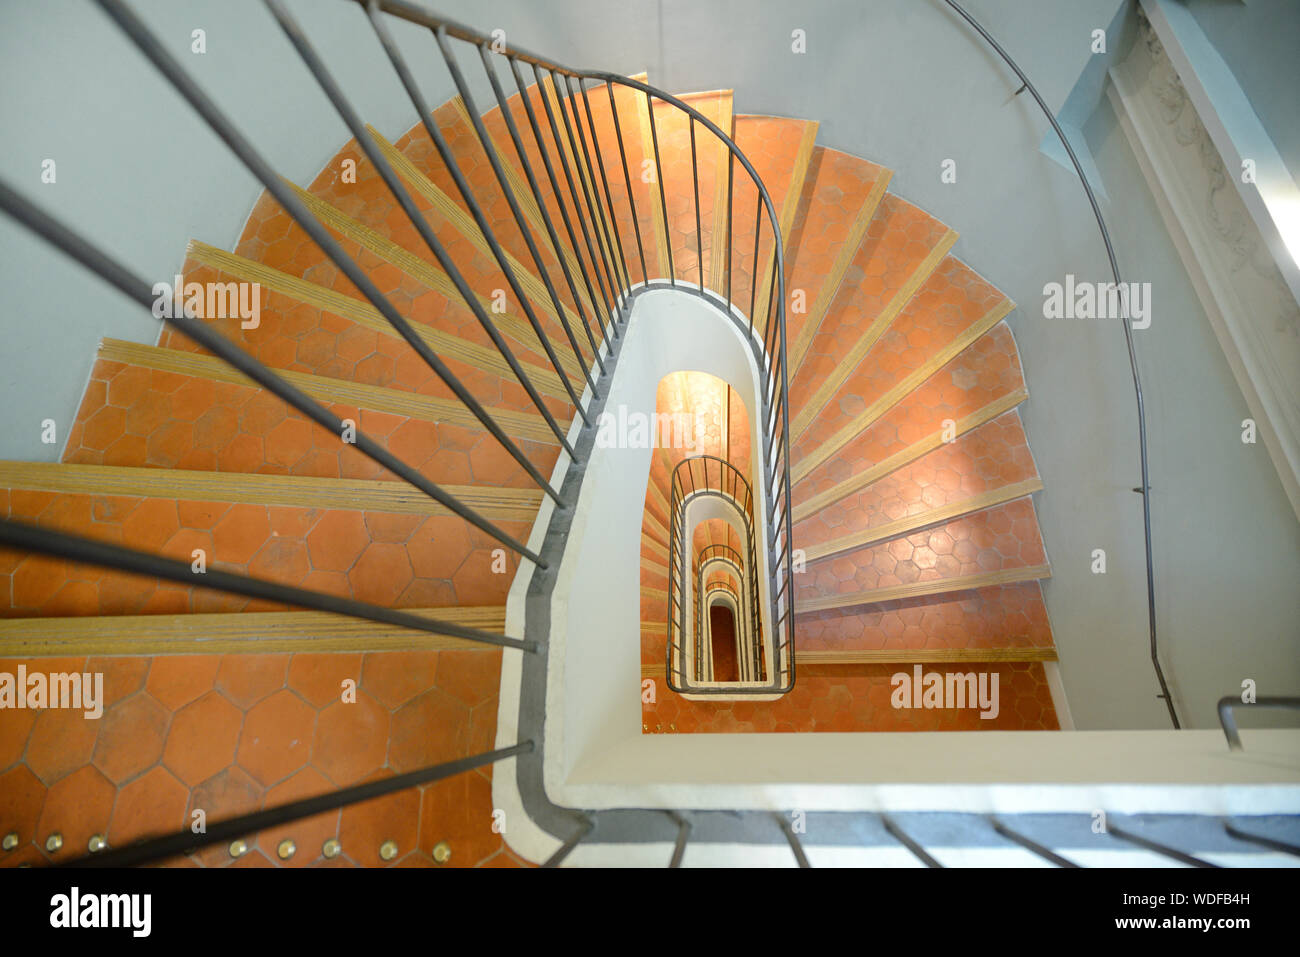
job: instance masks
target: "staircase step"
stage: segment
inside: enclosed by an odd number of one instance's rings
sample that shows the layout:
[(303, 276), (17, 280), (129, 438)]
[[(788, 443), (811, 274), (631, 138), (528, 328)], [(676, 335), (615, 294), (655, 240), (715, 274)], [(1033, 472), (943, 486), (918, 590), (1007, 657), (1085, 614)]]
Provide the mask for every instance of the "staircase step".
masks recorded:
[(936, 448), (863, 489), (827, 506), (794, 526), (794, 545), (805, 550), (808, 561), (898, 535), (943, 520), (1029, 494), (1042, 488), (1018, 415), (1013, 411), (949, 443), (940, 442)]
[[(277, 370), (277, 374), (312, 397), (326, 403), (347, 405), (395, 416), (482, 431), (484, 427), (459, 400), (451, 400), (287, 370)], [(215, 382), (248, 387), (252, 382), (220, 359), (191, 352), (160, 348), (105, 337), (101, 342), (98, 356), (108, 370), (118, 366), (138, 366), (162, 373), (205, 379)], [(553, 433), (539, 414), (490, 407), (489, 412), (511, 436), (534, 443), (559, 447)]]
[[(319, 611), (113, 615), (50, 618), (0, 618), (0, 657), (197, 654), (475, 650), (485, 647), (480, 643), (321, 612)], [(495, 632), (505, 631), (505, 606), (454, 606), (403, 609), (413, 614)]]
[[(62, 459), (64, 463), (396, 481), (401, 480), (364, 454), (213, 357), (112, 341), (102, 348)], [(389, 414), (338, 402), (326, 402), (332, 413), (357, 423), (359, 430), (438, 484), (482, 484), (535, 489), (534, 481), (497, 441), (480, 427), (437, 422), (436, 410), (426, 407), (432, 400), (384, 389), (353, 386), (352, 398), (368, 398), (366, 390), (408, 400), (390, 405), (424, 413), (421, 417)], [(552, 468), (559, 455), (558, 445), (520, 439), (521, 450), (545, 473)], [(295, 374), (301, 378), (316, 379), (327, 393), (333, 391), (329, 380)], [(179, 370), (213, 373), (216, 379)], [(136, 356), (149, 364), (134, 364)]]
[[(409, 515), (451, 515), (449, 511), (417, 489), (397, 482), (262, 474), (223, 474), (204, 471), (31, 462), (0, 461), (0, 487), (35, 492), (86, 494), (107, 496), (160, 497), (168, 494), (188, 500), (321, 509), (352, 507)], [(543, 496), (541, 490), (445, 485), (445, 490), (489, 518), (507, 521), (532, 521)]]
[(951, 422), (954, 435), (959, 437), (1010, 410), (1027, 398), (1013, 337), (1004, 320), (981, 337), (822, 464), (805, 475), (792, 489), (795, 521), (800, 521), (821, 509), (865, 487), (939, 447), (943, 442), (945, 424)]
[(1044, 659), (1012, 658), (1012, 654), (1055, 656), (1051, 631), (1039, 581), (1024, 581), (849, 607), (840, 607), (798, 615), (796, 626), (798, 654), (898, 654), (939, 656), (966, 653), (987, 660), (1040, 660)]
[(818, 561), (846, 552), (887, 541), (982, 509), (1000, 505), (1042, 489), (1042, 481), (1036, 477), (1009, 485), (996, 487), (979, 494), (963, 495), (958, 488), (953, 501), (890, 521), (884, 519), (897, 506), (898, 511), (907, 511), (896, 497), (884, 510), (868, 512), (856, 511), (846, 524), (850, 527), (871, 518), (882, 519), (879, 523), (846, 535), (833, 535), (834, 529), (813, 523), (808, 527), (817, 528), (825, 537), (805, 545), (808, 540), (795, 536), (796, 547), (803, 549), (809, 562)]
[(809, 565), (803, 581), (796, 580), (796, 611), (801, 612), (894, 600), (980, 586), (1048, 577), (1049, 569), (1031, 500), (1026, 497), (962, 516), (891, 540), (861, 547)]
[(823, 323), (816, 328), (804, 326), (805, 335), (811, 332), (807, 351), (791, 358), (790, 407), (798, 412), (791, 420), (792, 435), (798, 438), (849, 379), (871, 349), (878, 343), (938, 267), (957, 238), (956, 233), (920, 209), (888, 195), (881, 202)]
[[(324, 314), (336, 315), (393, 342), (399, 350), (413, 351), (380, 313), (367, 302), (198, 241), (191, 241), (188, 251), (191, 261), (241, 281), (260, 283), (263, 288)], [(272, 366), (276, 347), (287, 339), (289, 348), (294, 348), (300, 371), (317, 372), (339, 353), (336, 337), (324, 328), (311, 331), (277, 328), (274, 308), (268, 317), (264, 308), (261, 326), (255, 330), (242, 330), (238, 319), (214, 320), (233, 339), (255, 345), (258, 356)], [(479, 344), (418, 321), (412, 325), (419, 336), (459, 374), (459, 366), (514, 381), (509, 365), (495, 348)], [(558, 375), (548, 366), (546, 357), (525, 352), (518, 355), (522, 366), (540, 393), (557, 400), (560, 415), (569, 408), (567, 394)], [(302, 343), (291, 332), (300, 331)]]
[[(655, 139), (662, 183), (653, 185), (649, 192), (656, 249), (662, 271), (657, 275), (667, 279), (670, 254), (675, 278), (705, 286), (725, 296), (725, 252), (727, 205), (727, 174), (729, 151), (707, 128), (695, 123), (695, 163), (693, 168), (689, 117), (672, 105), (655, 100), (653, 126), (643, 103), (639, 118), (642, 152), (655, 173)], [(678, 97), (729, 134), (732, 129), (732, 90), (719, 90), (684, 94)], [(698, 231), (697, 226), (696, 184), (698, 179)]]
[[(815, 121), (760, 115), (739, 114), (734, 117), (732, 139), (754, 166), (771, 198), (778, 217), (785, 252), (793, 248), (789, 241), (810, 165), (819, 124)], [(732, 299), (760, 329), (765, 328), (774, 267), (774, 245), (766, 213), (758, 211), (758, 195), (741, 166), (737, 162), (731, 233), (736, 258), (732, 264)], [(760, 218), (758, 255), (755, 263), (754, 246), (756, 213)]]
[[(255, 475), (234, 476), (155, 469), (128, 469), (36, 463), (0, 463), (0, 502), (10, 518), (191, 562), (194, 549), (204, 549), (207, 564), (277, 582), (396, 607), (503, 604), (518, 559), (489, 536), (397, 483)], [(282, 610), (270, 603), (59, 560), (10, 552), (0, 567), (9, 580), (0, 584), (0, 596), (8, 596), (4, 616), (170, 613), (190, 611)], [(495, 521), (509, 535), (526, 538), (540, 499), (533, 492), (465, 487), (450, 490)]]
[[(312, 213), (341, 238), (352, 241), (419, 282), (426, 288), (436, 292), (446, 300), (444, 309), (468, 313), (458, 326), (464, 335), (479, 324), (468, 312), (452, 280), (442, 269), (354, 219), (300, 187), (290, 184)], [(478, 292), (477, 300), (501, 333), (537, 356), (545, 356), (543, 345), (529, 323), (519, 313), (517, 305), (511, 312), (497, 313), (491, 298)], [(580, 394), (584, 384), (581, 368), (559, 326), (553, 323), (550, 329), (543, 325), (561, 365)], [(519, 265), (515, 272), (526, 292), (530, 289), (524, 277), (535, 280)], [(408, 178), (422, 174), (408, 173), (396, 162), (410, 163), (397, 153), (393, 161), (399, 172)], [(475, 329), (474, 337), (490, 344), (490, 339)], [(381, 147), (394, 148), (381, 139)], [(467, 228), (477, 231), (472, 221)]]
[[(459, 190), (449, 194), (441, 189), (409, 155), (371, 128), (371, 134), (390, 163), (412, 191), (429, 206), (430, 221), (450, 227), (454, 232), (451, 243), (443, 242), (466, 281), (482, 300), (482, 290), (499, 289), (512, 298), (505, 273), (501, 271), (487, 240), (472, 216), (459, 205)], [(561, 311), (557, 309), (538, 273), (537, 267), (530, 254), (521, 259), (509, 252), (502, 243), (503, 253), (518, 284), (534, 307), (534, 311), (557, 351), (572, 357), (574, 345), (569, 340), (560, 320)], [(556, 275), (556, 287), (565, 320), (569, 323), (580, 354), (589, 362), (592, 353), (580, 316), (564, 298), (563, 286)], [(428, 143), (432, 156), (438, 155), (421, 128), (413, 131), (407, 137), (407, 152), (418, 152), (414, 143)], [(466, 239), (478, 256), (471, 256), (459, 249)], [(541, 250), (548, 249), (534, 229), (533, 234)], [(512, 311), (523, 314), (519, 304), (512, 302)], [(451, 295), (458, 301), (460, 295), (453, 290)], [(520, 322), (532, 331), (524, 318)], [(486, 302), (491, 313), (490, 296)], [(423, 243), (417, 236), (413, 241)]]
[(669, 598), (669, 591), (665, 588), (656, 588), (643, 585), (640, 590), (641, 620), (643, 624), (650, 623), (666, 623)]
[(792, 480), (797, 482), (835, 454), (907, 395), (1005, 317), (1014, 307), (1012, 302), (959, 261), (948, 256), (841, 384), (831, 400), (814, 415), (803, 409), (799, 416), (806, 424), (801, 435), (792, 422), (792, 434), (797, 435), (792, 454)]
[(654, 562), (660, 567), (666, 568), (669, 560), (669, 550), (667, 546), (662, 544), (650, 536), (643, 534), (641, 553), (643, 561), (649, 560)]
[[(814, 148), (792, 227), (786, 232), (788, 253), (786, 265), (787, 321), (787, 352), (790, 370), (798, 369), (870, 227), (873, 217), (885, 194), (893, 172), (883, 167), (839, 151), (818, 147)], [(800, 312), (791, 307), (797, 292), (802, 304)]]

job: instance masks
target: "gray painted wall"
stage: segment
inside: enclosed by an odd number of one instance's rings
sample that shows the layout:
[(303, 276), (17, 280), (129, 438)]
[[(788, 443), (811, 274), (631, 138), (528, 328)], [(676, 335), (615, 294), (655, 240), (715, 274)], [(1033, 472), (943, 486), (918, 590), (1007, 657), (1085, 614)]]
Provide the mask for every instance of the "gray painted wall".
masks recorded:
[[(1105, 257), (1083, 195), (1072, 174), (1037, 150), (1047, 125), (1004, 67), (939, 0), (819, 0), (801, 5), (754, 0), (569, 0), (563, 5), (500, 0), (447, 0), (436, 7), (479, 28), (504, 28), (511, 41), (576, 65), (649, 74), (670, 92), (734, 86), (738, 111), (817, 117), (822, 143), (893, 167), (893, 189), (962, 232), (955, 252), (1022, 305), (1011, 317), (1032, 396), (1023, 413), (1046, 489), (1036, 501), (1055, 575), (1045, 588), (1071, 707), (1079, 729), (1167, 727), (1148, 662), (1137, 453), (1132, 388), (1122, 332), (1114, 323), (1041, 319), (1042, 287), (1068, 273), (1105, 280)], [(1103, 115), (1089, 123), (1128, 279), (1153, 282), (1157, 310), (1152, 328), (1137, 335), (1151, 428), (1159, 615), (1166, 665), (1185, 724), (1212, 726), (1214, 700), (1249, 675), (1268, 693), (1300, 691), (1300, 630), (1296, 624), (1300, 534), (1265, 452), (1241, 449), (1236, 429), (1246, 409), (1122, 138)], [(254, 183), (87, 0), (59, 0), (0, 10), (0, 70), (10, 94), (0, 106), (0, 175), (81, 228), (152, 281), (172, 276), (191, 237), (230, 247), (259, 191)], [(6, 223), (0, 223), (2, 324), (9, 357), (0, 390), (9, 425), (0, 436), (0, 457), (54, 460), (59, 449), (39, 444), (39, 421), (53, 416), (67, 432), (101, 335), (153, 342), (158, 324)], [(308, 182), (347, 137), (262, 6), (249, 0), (137, 1), (135, 7), (286, 176)], [(971, 0), (969, 6), (1019, 60), (1054, 110), (1061, 107), (1089, 61), (1090, 32), (1112, 23), (1122, 0)], [(351, 4), (293, 1), (293, 7), (367, 119), (390, 136), (416, 121), (362, 16)], [(451, 91), (424, 35), (408, 28), (399, 36), (433, 103)], [(59, 161), (59, 183), (39, 184), (40, 161)], [(208, 54), (189, 53), (190, 30), (207, 29)], [(1089, 572), (1094, 547), (1109, 553), (1105, 577)], [(807, 30), (808, 54), (790, 53), (790, 31)], [(957, 160), (958, 183), (940, 183), (940, 163)]]
[(1233, 72), (1294, 178), (1300, 182), (1300, 83), (1300, 4), (1293, 0), (1182, 0), (1192, 15)]

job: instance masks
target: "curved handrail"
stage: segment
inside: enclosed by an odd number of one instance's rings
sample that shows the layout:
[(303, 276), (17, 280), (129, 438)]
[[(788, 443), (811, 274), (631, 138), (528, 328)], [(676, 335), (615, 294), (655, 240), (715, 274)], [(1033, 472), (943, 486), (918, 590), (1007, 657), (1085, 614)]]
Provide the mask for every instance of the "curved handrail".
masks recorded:
[[(778, 211), (757, 170), (728, 134), (704, 114), (677, 97), (647, 83), (604, 70), (571, 68), (437, 14), (433, 14), (406, 0), (354, 0), (369, 10), (381, 11), (434, 31), (440, 39), (450, 36), (476, 46), (485, 58), (489, 51), (552, 73), (580, 81), (590, 80), (605, 84), (612, 100), (614, 84), (645, 94), (648, 110), (652, 99), (662, 101), (689, 117), (693, 128), (697, 123), (728, 149), (729, 163), (738, 163), (753, 185), (772, 238), (771, 260), (774, 266), (766, 304), (766, 321), (760, 331), (752, 315), (748, 317), (748, 339), (754, 358), (767, 381), (760, 399), (762, 406), (760, 435), (763, 445), (766, 486), (763, 490), (770, 534), (764, 546), (772, 556), (769, 578), (779, 615), (773, 619), (773, 630), (785, 632), (781, 647), (794, 649), (793, 569), (793, 532), (790, 461), (784, 247)], [(730, 299), (706, 288), (703, 282), (696, 287), (678, 281), (672, 268), (670, 244), (668, 285), (697, 295), (721, 308), (740, 326), (743, 313)], [(751, 295), (759, 283), (760, 218), (756, 211)], [(663, 179), (656, 141), (655, 160), (665, 226), (667, 212), (662, 203)], [(728, 166), (728, 228), (730, 237), (732, 182)], [(624, 263), (625, 297), (633, 287)], [(632, 216), (639, 248), (641, 243), (639, 222)], [(629, 204), (635, 212), (630, 181), (627, 182)], [(790, 688), (794, 682), (793, 654), (790, 658)], [(653, 283), (646, 271), (644, 287)], [(615, 239), (619, 237), (617, 223), (613, 223)], [(593, 176), (590, 190), (597, 195)], [(606, 183), (605, 198), (612, 205)], [(655, 119), (649, 109), (652, 132)], [(619, 132), (619, 151), (624, 149)], [(616, 324), (611, 335), (618, 337)]]
[[(1155, 608), (1147, 434), (1144, 402), (1131, 325), (1128, 320), (1126, 299), (1121, 296), (1121, 323), (1124, 330), (1134, 386), (1138, 424), (1141, 476), (1141, 487), (1136, 489), (1142, 496), (1151, 661), (1174, 729), (1181, 727), (1158, 656), (1156, 613)], [(1116, 288), (1124, 288), (1112, 241), (1093, 190), (1074, 150), (1056, 118), (1036, 88), (1016, 62), (987, 30), (955, 0), (944, 1), (971, 26), (1015, 73), (1048, 120), (1070, 159), (1086, 194), (1105, 246)]]

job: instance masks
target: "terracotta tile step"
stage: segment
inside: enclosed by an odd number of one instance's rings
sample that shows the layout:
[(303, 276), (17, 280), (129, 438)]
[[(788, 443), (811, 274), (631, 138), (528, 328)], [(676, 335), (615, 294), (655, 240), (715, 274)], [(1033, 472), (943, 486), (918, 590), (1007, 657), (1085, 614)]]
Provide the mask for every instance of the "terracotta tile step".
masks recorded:
[[(64, 462), (82, 464), (402, 481), (373, 460), (213, 357), (105, 340), (64, 453)], [(437, 484), (537, 488), (534, 481), (508, 451), (458, 403), (297, 373), (285, 376), (356, 428)], [(551, 434), (539, 417), (494, 409), (522, 452), (546, 476), (558, 458), (559, 444), (520, 438), (519, 428), (536, 437)]]
[[(795, 370), (832, 303), (886, 191), (892, 172), (878, 165), (839, 151), (815, 146), (799, 197), (797, 210), (790, 228), (786, 231), (787, 347)], [(800, 310), (793, 309), (797, 294)]]
[(950, 420), (958, 436), (1003, 413), (1027, 398), (1015, 344), (1005, 320), (974, 342), (914, 390), (903, 397), (823, 463), (805, 474), (791, 492), (797, 521), (892, 472), (942, 443), (946, 420)]
[[(762, 115), (739, 114), (734, 117), (732, 139), (754, 166), (773, 203), (786, 250), (792, 249), (789, 239), (809, 169), (819, 124), (815, 121)], [(775, 246), (766, 210), (759, 210), (759, 196), (743, 167), (735, 163), (733, 208), (730, 233), (735, 254), (730, 265), (732, 276), (732, 300), (759, 325), (765, 327), (769, 309), (769, 292), (772, 287)], [(756, 215), (760, 224), (757, 263), (754, 253)]]
[[(922, 210), (888, 193), (880, 199), (863, 237), (849, 259), (837, 292), (817, 323), (805, 322), (797, 339), (790, 343), (792, 407), (800, 413), (791, 425), (797, 435), (810, 417), (824, 404), (932, 274), (957, 238), (952, 230)], [(846, 255), (841, 249), (834, 269)]]
[(872, 539), (889, 538), (904, 530), (936, 522), (939, 516), (960, 514), (1026, 494), (1042, 487), (1018, 414), (1014, 410), (947, 443), (940, 441), (938, 446), (865, 487), (821, 508), (818, 512), (796, 524), (794, 534), (795, 546), (806, 550), (809, 561)]
[[(447, 302), (447, 309), (470, 311), (451, 277), (445, 272), (432, 252), (424, 247), (409, 250), (306, 191), (294, 187), (308, 208), (345, 243), (354, 243), (417, 281), (426, 289), (437, 292)], [(514, 350), (521, 347), (539, 356), (545, 355), (545, 348), (503, 275), (499, 280), (480, 281), (470, 287), (474, 292), (474, 300)], [(590, 365), (590, 345), (585, 348), (581, 321), (574, 315), (572, 326), (583, 363), (579, 363), (562, 325), (554, 317), (554, 309), (549, 311), (538, 304), (533, 312), (561, 366), (576, 387), (583, 382), (582, 365)], [(513, 271), (522, 289), (534, 301), (530, 288), (537, 281), (522, 264), (514, 263)], [(499, 290), (506, 309), (497, 308), (494, 290)], [(475, 339), (486, 344), (491, 339), (481, 332)]]
[(797, 482), (836, 453), (872, 423), (998, 323), (1014, 308), (1012, 303), (957, 260), (950, 257), (943, 262), (836, 390), (831, 400), (812, 415), (792, 400), (792, 409), (800, 409), (799, 417), (807, 423), (802, 433), (791, 423), (794, 441), (792, 478)]
[[(192, 563), (197, 548), (208, 566), (389, 606), (424, 607), (502, 604), (518, 559), (494, 539), (394, 483), (251, 475), (238, 478), (167, 470), (6, 463), (0, 466), (0, 501), (11, 518)], [(0, 562), (5, 616), (183, 613), (193, 611), (281, 610), (276, 606), (209, 590), (42, 557), (6, 552)], [(524, 491), (467, 488), (459, 496), (519, 540), (527, 536), (539, 499)]]
[(887, 541), (862, 547), (810, 563), (802, 581), (796, 578), (796, 607), (799, 612), (937, 593), (960, 588), (1047, 577), (1047, 562), (1031, 500), (1027, 496)]
[(1039, 581), (1025, 581), (802, 614), (796, 617), (797, 653), (879, 652), (985, 653), (994, 649), (1027, 654), (1051, 651), (1054, 644)]
[[(90, 836), (99, 834), (113, 847), (186, 827), (194, 809), (203, 808), (209, 824), (263, 808), (490, 749), (494, 740), (501, 655), (497, 650), (353, 654), (224, 654), (0, 660), (0, 670), (12, 672), (19, 666), (104, 673), (107, 706), (101, 720), (86, 721), (75, 711), (12, 712), (27, 720), (25, 735), (5, 736), (0, 758), (0, 793), (6, 794), (3, 829), (18, 833), (20, 846), (0, 857), (0, 865), (63, 863), (85, 854)], [(472, 771), (454, 779), (296, 822), (246, 838), (250, 851), (236, 861), (223, 844), (168, 862), (166, 866), (429, 866), (434, 845), (443, 840), (452, 848), (448, 866), (520, 866), (491, 827), (491, 768)], [(356, 703), (339, 700), (344, 680), (356, 682)], [(341, 855), (327, 861), (321, 851), (330, 838), (341, 843)], [(284, 839), (295, 843), (293, 856), (281, 861), (276, 850)], [(45, 851), (46, 839), (55, 832), (65, 838), (58, 852)], [(380, 847), (390, 840), (398, 850), (391, 862), (381, 858)]]
[[(286, 367), (344, 378), (350, 377), (333, 371), (333, 363), (354, 361), (355, 376), (363, 379), (361, 363), (350, 358), (367, 347), (373, 349), (385, 340), (395, 356), (409, 354), (423, 365), (423, 361), (375, 307), (367, 301), (199, 242), (189, 243), (190, 261), (208, 269), (214, 282), (238, 281), (259, 283), (265, 300), (259, 327), (245, 330), (237, 318), (211, 320), (230, 338), (245, 345), (268, 365), (279, 366), (277, 349), (291, 347), (295, 362)], [(417, 308), (398, 311), (414, 317), (413, 330), (459, 377), (468, 370), (515, 381), (512, 369), (497, 349), (474, 339), (485, 336), (466, 310), (461, 326), (448, 331), (445, 312), (436, 305), (426, 319)], [(567, 407), (567, 392), (546, 358), (521, 349), (515, 352), (522, 369), (542, 395), (556, 400), (561, 414)], [(325, 316), (336, 317), (339, 322), (325, 324)], [(293, 312), (299, 306), (306, 306), (306, 314)], [(189, 276), (189, 281), (204, 281), (202, 276)]]

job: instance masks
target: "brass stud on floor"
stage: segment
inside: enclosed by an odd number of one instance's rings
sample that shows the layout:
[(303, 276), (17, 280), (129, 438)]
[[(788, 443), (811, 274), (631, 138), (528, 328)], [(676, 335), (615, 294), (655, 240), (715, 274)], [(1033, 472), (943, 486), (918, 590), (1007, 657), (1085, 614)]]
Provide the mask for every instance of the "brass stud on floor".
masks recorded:
[(0, 847), (5, 851), (11, 851), (18, 846), (19, 840), (17, 832), (9, 832), (4, 835), (3, 839), (0, 839)]
[(92, 835), (88, 842), (88, 851), (91, 853), (96, 853), (106, 849), (108, 845), (104, 835)]
[(432, 851), (433, 860), (440, 865), (448, 862), (452, 855), (450, 844), (444, 840), (435, 845)]
[(63, 846), (64, 841), (61, 833), (55, 832), (48, 837), (45, 843), (45, 848), (47, 852), (54, 853), (60, 850)]
[(379, 855), (383, 861), (391, 861), (397, 856), (399, 848), (395, 841), (389, 840), (383, 843), (379, 850)]
[(245, 855), (248, 851), (248, 845), (244, 839), (237, 839), (229, 845), (228, 851), (230, 856), (237, 859)]
[(277, 845), (277, 856), (282, 860), (288, 860), (292, 858), (296, 852), (296, 843), (291, 839), (284, 839)]
[(322, 848), (322, 854), (325, 859), (332, 859), (338, 857), (341, 852), (341, 844), (339, 840), (335, 838), (330, 838), (323, 843)]

